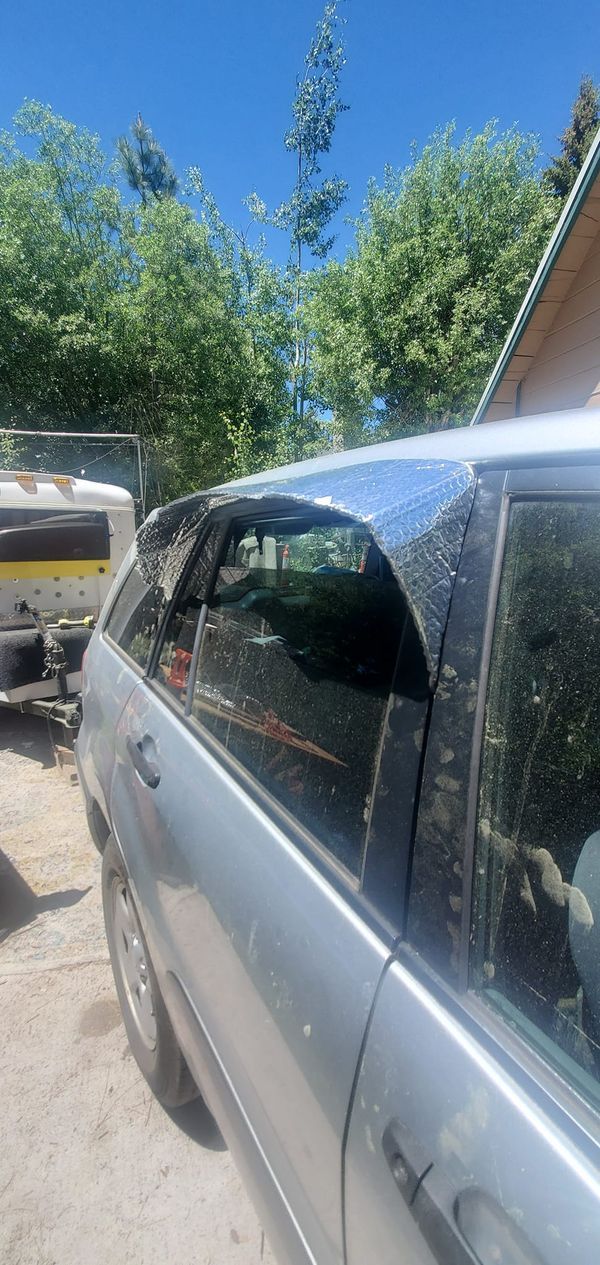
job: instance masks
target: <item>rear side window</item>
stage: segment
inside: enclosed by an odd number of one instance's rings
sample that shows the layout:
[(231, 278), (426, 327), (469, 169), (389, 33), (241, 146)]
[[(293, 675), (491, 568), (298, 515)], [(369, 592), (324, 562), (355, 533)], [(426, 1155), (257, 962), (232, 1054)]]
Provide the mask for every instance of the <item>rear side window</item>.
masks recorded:
[(164, 606), (164, 594), (162, 586), (151, 586), (143, 579), (137, 561), (126, 579), (118, 595), (107, 622), (105, 632), (139, 667), (146, 667)]
[(288, 519), (236, 528), (216, 580), (201, 648), (192, 706), (194, 716), (249, 772), (358, 879), (361, 871), (371, 811), (371, 797), (389, 694), (396, 669), (402, 633), (408, 618), (405, 602), (385, 560), (363, 525), (348, 520), (324, 522)]
[(203, 604), (206, 600), (215, 562), (218, 558), (223, 540), (223, 533), (220, 528), (212, 531), (202, 543), (200, 551), (187, 575), (173, 604), (163, 634), (155, 668), (155, 678), (181, 708), (185, 706), (188, 684), (199, 617)]
[(587, 1097), (600, 1101), (600, 600), (600, 507), (596, 502), (517, 502), (512, 508), (495, 626), (486, 714), (480, 786), (476, 868), (475, 940), (477, 956), (474, 982), (477, 989)]

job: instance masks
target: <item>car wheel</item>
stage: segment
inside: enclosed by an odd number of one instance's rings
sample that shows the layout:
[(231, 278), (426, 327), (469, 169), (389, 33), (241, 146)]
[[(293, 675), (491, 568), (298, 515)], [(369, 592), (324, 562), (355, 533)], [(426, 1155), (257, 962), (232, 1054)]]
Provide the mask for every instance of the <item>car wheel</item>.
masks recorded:
[(192, 1078), (178, 1043), (165, 1007), (140, 924), (123, 863), (113, 839), (109, 836), (103, 852), (102, 869), (102, 888), (105, 925), (112, 967), (124, 1023), (132, 1052), (140, 1069), (157, 1098), (165, 1107), (177, 1107), (197, 1097), (199, 1092)]

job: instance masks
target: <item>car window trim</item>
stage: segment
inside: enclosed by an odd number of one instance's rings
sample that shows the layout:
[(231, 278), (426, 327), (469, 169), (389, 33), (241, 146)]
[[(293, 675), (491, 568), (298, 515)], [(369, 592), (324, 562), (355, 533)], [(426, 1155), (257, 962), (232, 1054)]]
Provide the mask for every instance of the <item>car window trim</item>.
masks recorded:
[[(209, 611), (209, 605), (206, 599), (202, 604), (199, 614), (196, 628), (188, 677), (184, 706), (184, 714), (186, 718), (191, 716), (194, 696), (194, 685), (196, 678), (201, 649)], [(212, 582), (208, 589), (211, 593), (213, 586)]]
[[(410, 883), (410, 873), (428, 733), (434, 695), (430, 689), (426, 698), (419, 700), (401, 696), (396, 688), (409, 621), (418, 634), (411, 614), (407, 607), (406, 622), (399, 642), (395, 668), (386, 706), (375, 766), (367, 831), (360, 881), (362, 893), (376, 906), (395, 928), (399, 938), (405, 934)], [(398, 698), (402, 699), (406, 710), (413, 708), (421, 713), (420, 717), (414, 716), (409, 737), (406, 731), (400, 736), (389, 727), (390, 712)], [(402, 768), (399, 757), (406, 757), (405, 743), (409, 744), (409, 759), (414, 757), (415, 766), (407, 772), (412, 781), (409, 787), (381, 792), (382, 787), (393, 782), (396, 771)], [(415, 729), (419, 719), (422, 723), (422, 741), (420, 750), (413, 753)], [(398, 743), (405, 748), (399, 753)], [(390, 871), (391, 860), (395, 863)]]
[[(471, 782), (474, 712), (468, 707), (479, 678), (490, 581), (506, 472), (506, 468), (479, 471), (474, 501), (463, 544), (446, 623), (438, 679), (429, 715), (410, 868), (405, 938), (410, 945), (437, 974), (456, 990), (461, 948), (462, 914), (464, 907), (464, 864), (466, 852), (466, 812)], [(452, 780), (452, 789), (440, 785), (440, 777)]]
[(145, 674), (145, 669), (126, 653), (120, 645), (103, 628), (100, 634), (101, 638), (109, 647), (113, 653), (143, 681)]
[(477, 830), (477, 819), (484, 735), (485, 715), (498, 602), (506, 549), (506, 541), (512, 507), (519, 503), (566, 501), (571, 503), (596, 501), (600, 499), (600, 465), (585, 467), (565, 466), (548, 469), (511, 469), (506, 471), (487, 603), (471, 754), (471, 763), (466, 815), (461, 943), (457, 986), (464, 992), (470, 990), (470, 945), (473, 926), (473, 891)]
[(513, 505), (531, 502), (558, 502), (581, 503), (600, 502), (600, 463), (588, 467), (562, 466), (553, 470), (554, 478), (550, 486), (547, 470), (521, 468), (506, 470), (486, 610), (476, 712), (474, 721), (466, 815), (461, 942), (457, 981), (448, 981), (427, 963), (426, 968), (440, 980), (444, 993), (455, 1001), (476, 1026), (476, 1032), (491, 1040), (492, 1053), (510, 1058), (514, 1068), (527, 1077), (528, 1091), (543, 1092), (577, 1130), (576, 1140), (580, 1146), (582, 1130), (596, 1148), (600, 1143), (600, 1111), (580, 1094), (574, 1084), (533, 1045), (519, 1027), (513, 1027), (470, 986), (474, 870), (477, 830), (477, 816), (486, 706), (497, 608), (505, 554), (510, 512)]
[(468, 992), (471, 966), (470, 953), (470, 939), (472, 926), (474, 877), (480, 778), (483, 747), (485, 716), (498, 600), (503, 570), (511, 504), (511, 498), (507, 491), (508, 475), (507, 471), (501, 496), (499, 516), (491, 568), (484, 624), (476, 706), (472, 735), (465, 827), (465, 845), (463, 859), (463, 900), (457, 985), (458, 991), (464, 993)]
[(158, 679), (145, 677), (140, 683), (152, 693), (156, 693), (162, 703), (173, 712), (174, 717), (225, 771), (285, 836), (288, 842), (299, 851), (348, 903), (353, 912), (359, 914), (368, 929), (378, 936), (391, 955), (399, 943), (397, 929), (368, 898), (360, 888), (358, 879), (338, 861), (314, 835), (290, 814), (234, 756), (190, 714), (186, 715), (177, 700)]

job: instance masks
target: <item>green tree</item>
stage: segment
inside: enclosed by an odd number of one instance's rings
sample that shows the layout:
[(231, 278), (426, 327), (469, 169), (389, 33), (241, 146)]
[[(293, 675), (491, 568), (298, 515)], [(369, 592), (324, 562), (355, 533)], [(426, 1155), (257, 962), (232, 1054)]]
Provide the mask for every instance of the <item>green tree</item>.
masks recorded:
[(121, 166), (129, 187), (140, 195), (143, 205), (151, 198), (159, 200), (164, 197), (175, 195), (178, 183), (174, 170), (164, 150), (159, 144), (139, 112), (134, 122), (130, 127), (131, 139), (124, 135), (117, 140), (117, 150)]
[(229, 418), (227, 424), (232, 450), (231, 474), (246, 474), (271, 462), (287, 459), (284, 423), (289, 414), (288, 370), (293, 336), (286, 276), (266, 257), (264, 237), (260, 236), (254, 244), (250, 239), (250, 225), (245, 229), (234, 229), (223, 221), (214, 197), (206, 188), (199, 169), (195, 167), (188, 170), (186, 194), (199, 199), (201, 220), (207, 231), (212, 245), (236, 280), (236, 304), (247, 338), (248, 358), (245, 368), (247, 388), (252, 394), (252, 407), (236, 418)]
[[(111, 332), (110, 313), (113, 296), (131, 273), (131, 258), (120, 234), (122, 211), (120, 196), (109, 179), (97, 138), (35, 102), (26, 102), (16, 115), (14, 131), (0, 136), (0, 414), (6, 419), (16, 416), (21, 423), (42, 424), (58, 421), (67, 426), (91, 417), (100, 428), (113, 411), (117, 378)], [(35, 147), (34, 157), (19, 149), (20, 137)]]
[(123, 393), (136, 424), (159, 446), (163, 461), (163, 490), (173, 496), (233, 473), (244, 473), (261, 447), (268, 451), (271, 432), (287, 405), (285, 358), (276, 356), (277, 330), (268, 338), (268, 312), (276, 306), (276, 296), (257, 294), (267, 280), (256, 278), (252, 309), (245, 292), (245, 280), (227, 241), (220, 241), (204, 218), (196, 219), (190, 206), (172, 198), (146, 205), (129, 229), (138, 270), (137, 282), (119, 294), (117, 322), (122, 342)]
[[(187, 203), (172, 197), (150, 197), (139, 206), (126, 204), (95, 137), (31, 101), (17, 115), (13, 131), (0, 136), (0, 416), (5, 423), (36, 428), (111, 431), (136, 430), (151, 443), (157, 456), (163, 495), (173, 495), (268, 462), (275, 451), (282, 421), (289, 410), (288, 374), (290, 331), (283, 281), (259, 248), (243, 247), (223, 224), (211, 199), (203, 194), (199, 217)], [(27, 153), (21, 149), (21, 136), (27, 139)]]
[(290, 196), (270, 214), (255, 193), (247, 201), (256, 219), (287, 231), (290, 241), (290, 273), (294, 339), (291, 370), (293, 426), (295, 447), (303, 445), (309, 371), (310, 332), (303, 317), (303, 304), (306, 286), (305, 251), (320, 259), (325, 259), (336, 238), (326, 230), (346, 198), (347, 183), (337, 176), (323, 177), (320, 158), (330, 151), (338, 115), (347, 108), (339, 98), (339, 81), (344, 62), (344, 52), (339, 30), (344, 20), (338, 12), (338, 0), (328, 0), (305, 59), (304, 75), (297, 81), (295, 98), (292, 106), (293, 122), (284, 139), (285, 148), (295, 155), (296, 169), (294, 185)]
[(600, 125), (600, 90), (594, 83), (590, 76), (582, 76), (578, 95), (572, 106), (571, 121), (560, 138), (561, 146), (560, 154), (553, 157), (550, 164), (544, 173), (545, 180), (549, 188), (560, 198), (566, 198), (573, 186)]
[(480, 134), (456, 143), (453, 125), (438, 131), (404, 171), (387, 170), (382, 188), (371, 183), (364, 211), (356, 227), (356, 245), (343, 263), (330, 262), (316, 282), (309, 315), (315, 331), (314, 376), (321, 403), (333, 411), (333, 442), (347, 445), (375, 437), (383, 438), (465, 422), (484, 384), (542, 252), (558, 212), (556, 200), (542, 186), (536, 169), (537, 143), (513, 131), (498, 136), (492, 123)]

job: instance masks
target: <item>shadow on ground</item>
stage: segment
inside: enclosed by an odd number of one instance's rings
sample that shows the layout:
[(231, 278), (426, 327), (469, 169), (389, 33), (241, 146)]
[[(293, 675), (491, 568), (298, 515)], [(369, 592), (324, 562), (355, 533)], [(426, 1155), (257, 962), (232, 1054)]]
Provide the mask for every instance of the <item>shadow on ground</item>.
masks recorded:
[(82, 889), (72, 888), (57, 891), (38, 896), (32, 890), (6, 855), (0, 849), (0, 943), (7, 939), (11, 933), (34, 921), (38, 915), (46, 911), (69, 907), (78, 903), (89, 891), (90, 887)]
[(25, 758), (39, 764), (44, 768), (52, 768), (55, 764), (46, 718), (18, 712), (8, 708), (0, 707), (0, 753), (4, 751), (12, 751)]
[(200, 1096), (190, 1103), (175, 1109), (165, 1109), (166, 1113), (176, 1126), (192, 1140), (204, 1148), (215, 1151), (226, 1151), (228, 1148), (212, 1115)]

